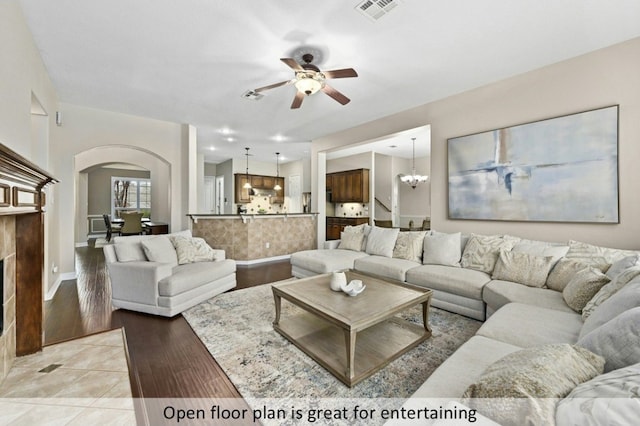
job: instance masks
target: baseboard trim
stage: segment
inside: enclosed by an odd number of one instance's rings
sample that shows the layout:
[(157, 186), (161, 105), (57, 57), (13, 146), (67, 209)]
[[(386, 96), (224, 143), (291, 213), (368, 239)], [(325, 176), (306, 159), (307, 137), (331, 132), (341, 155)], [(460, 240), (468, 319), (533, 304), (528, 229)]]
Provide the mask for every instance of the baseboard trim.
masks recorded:
[(69, 272), (65, 273), (61, 273), (56, 280), (51, 288), (47, 292), (43, 300), (48, 301), (52, 300), (55, 294), (63, 281), (76, 279), (77, 277), (76, 272)]
[(236, 264), (239, 266), (248, 266), (258, 264), (278, 261), (290, 259), (291, 255), (287, 253), (287, 255), (276, 256), (267, 258), (256, 259), (250, 260), (235, 260)]
[(75, 246), (76, 248), (81, 247), (86, 247), (88, 246), (88, 242), (78, 242), (80, 243), (75, 243)]

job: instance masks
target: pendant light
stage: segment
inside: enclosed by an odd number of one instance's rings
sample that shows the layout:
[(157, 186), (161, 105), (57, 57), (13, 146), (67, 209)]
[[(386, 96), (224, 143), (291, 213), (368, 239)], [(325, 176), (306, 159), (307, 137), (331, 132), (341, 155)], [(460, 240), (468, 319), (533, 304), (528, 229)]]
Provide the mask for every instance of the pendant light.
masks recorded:
[(280, 191), (282, 188), (279, 184), (279, 152), (276, 152), (276, 158), (277, 170), (276, 183), (273, 189), (276, 191)]
[(400, 180), (415, 189), (418, 184), (422, 182), (426, 182), (428, 180), (428, 176), (424, 175), (419, 175), (416, 173), (415, 162), (415, 142), (416, 138), (412, 138), (413, 144), (412, 170), (412, 175), (401, 175)]
[(248, 170), (249, 150), (250, 149), (249, 147), (245, 147), (246, 153), (245, 152), (246, 160), (246, 181), (244, 185), (243, 186), (244, 189), (248, 189), (251, 190), (252, 188), (249, 177)]

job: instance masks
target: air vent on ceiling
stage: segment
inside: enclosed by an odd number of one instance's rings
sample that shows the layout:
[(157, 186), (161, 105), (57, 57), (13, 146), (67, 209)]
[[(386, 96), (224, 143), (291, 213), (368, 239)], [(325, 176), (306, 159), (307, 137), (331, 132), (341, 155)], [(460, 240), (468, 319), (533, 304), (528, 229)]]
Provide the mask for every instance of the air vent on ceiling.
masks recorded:
[(264, 97), (264, 95), (254, 91), (255, 90), (248, 90), (242, 94), (242, 97), (246, 99), (255, 100), (257, 101), (258, 100)]
[(355, 7), (360, 13), (375, 21), (379, 19), (388, 13), (400, 4), (400, 0), (364, 0)]

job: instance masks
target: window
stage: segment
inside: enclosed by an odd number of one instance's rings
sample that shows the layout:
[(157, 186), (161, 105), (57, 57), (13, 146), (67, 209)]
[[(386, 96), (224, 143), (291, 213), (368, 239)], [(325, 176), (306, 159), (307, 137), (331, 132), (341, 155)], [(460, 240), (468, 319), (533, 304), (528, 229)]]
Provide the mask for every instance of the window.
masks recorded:
[(112, 218), (120, 218), (121, 212), (132, 211), (139, 211), (144, 213), (144, 217), (150, 217), (151, 211), (151, 179), (141, 178), (118, 177), (113, 176), (111, 179), (111, 204), (112, 208), (111, 215)]

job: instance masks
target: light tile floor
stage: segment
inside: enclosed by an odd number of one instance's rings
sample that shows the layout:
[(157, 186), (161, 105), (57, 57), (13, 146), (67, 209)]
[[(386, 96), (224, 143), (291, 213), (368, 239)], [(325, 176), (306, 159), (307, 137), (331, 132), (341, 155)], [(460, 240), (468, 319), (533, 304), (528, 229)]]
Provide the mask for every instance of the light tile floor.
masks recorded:
[[(127, 365), (122, 330), (119, 329), (45, 347), (42, 352), (16, 359), (9, 374), (0, 386), (0, 425), (86, 425), (90, 424), (111, 425), (135, 425), (136, 421)], [(49, 372), (39, 371), (58, 363), (60, 366)]]

